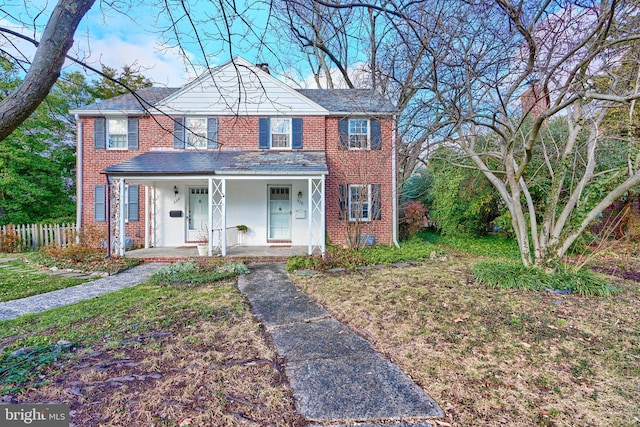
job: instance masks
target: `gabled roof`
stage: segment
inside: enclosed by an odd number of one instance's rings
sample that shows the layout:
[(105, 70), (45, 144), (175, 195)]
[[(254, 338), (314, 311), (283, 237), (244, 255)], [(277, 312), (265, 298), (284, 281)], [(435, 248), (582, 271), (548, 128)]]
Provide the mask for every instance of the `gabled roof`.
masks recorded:
[(223, 174), (238, 175), (319, 175), (328, 173), (325, 153), (320, 151), (264, 151), (153, 151), (144, 153), (123, 162), (107, 167), (103, 172), (110, 175), (127, 176), (193, 175), (219, 175)]
[(154, 87), (142, 89), (133, 94), (126, 94), (74, 110), (73, 114), (91, 115), (100, 114), (139, 114), (145, 112), (152, 114), (233, 115), (256, 115), (285, 116), (362, 114), (371, 115), (381, 114), (385, 115), (394, 114), (397, 110), (395, 106), (375, 91), (363, 89), (301, 89), (295, 90), (255, 65), (240, 57), (236, 57), (219, 66), (209, 70), (196, 79), (181, 88), (158, 88)]
[(397, 108), (390, 102), (382, 97), (378, 92), (368, 89), (298, 89), (297, 91), (306, 97), (314, 101), (334, 114), (339, 113), (350, 113), (357, 112), (365, 114), (371, 114), (382, 113), (391, 114), (397, 112)]
[(206, 72), (158, 104), (159, 108), (169, 114), (177, 112), (189, 114), (226, 115), (324, 115), (328, 113), (326, 109), (274, 77), (259, 67), (240, 57), (236, 57), (223, 64)]

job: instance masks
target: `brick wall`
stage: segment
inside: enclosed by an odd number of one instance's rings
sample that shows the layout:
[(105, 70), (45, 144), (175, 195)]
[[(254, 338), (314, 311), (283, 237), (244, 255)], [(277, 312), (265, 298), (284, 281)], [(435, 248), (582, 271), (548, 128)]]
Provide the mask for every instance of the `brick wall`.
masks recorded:
[(375, 235), (376, 242), (389, 245), (393, 243), (393, 216), (392, 209), (393, 205), (392, 154), (392, 134), (393, 128), (391, 119), (381, 120), (381, 135), (382, 143), (381, 150), (347, 150), (339, 148), (338, 127), (339, 118), (329, 117), (326, 123), (326, 149), (329, 174), (326, 180), (326, 218), (327, 230), (330, 240), (337, 244), (345, 244), (348, 233), (348, 219), (339, 219), (340, 213), (339, 198), (340, 200), (339, 186), (350, 184), (381, 184), (381, 198), (382, 206), (381, 219), (363, 223), (361, 235)]
[[(326, 220), (328, 236), (333, 243), (341, 244), (345, 243), (346, 227), (344, 220), (339, 220), (339, 184), (381, 184), (382, 196), (382, 218), (363, 225), (363, 235), (375, 234), (377, 243), (392, 244), (392, 158), (391, 154), (392, 134), (392, 123), (390, 119), (381, 121), (382, 150), (342, 151), (338, 144), (338, 117), (303, 117), (303, 150), (326, 150), (329, 173), (326, 180)], [(83, 186), (78, 191), (83, 190), (82, 225), (92, 224), (104, 229), (106, 235), (106, 222), (94, 224), (94, 185), (106, 185), (106, 176), (100, 173), (106, 167), (129, 159), (149, 150), (173, 150), (173, 122), (170, 117), (154, 116), (139, 117), (139, 150), (98, 150), (94, 148), (93, 127), (93, 117), (83, 117)], [(222, 149), (258, 150), (258, 116), (242, 117), (219, 117), (219, 141)], [(134, 238), (135, 245), (142, 245), (144, 241), (144, 199), (147, 195), (144, 186), (140, 186), (139, 203), (139, 221), (126, 224), (126, 235)]]

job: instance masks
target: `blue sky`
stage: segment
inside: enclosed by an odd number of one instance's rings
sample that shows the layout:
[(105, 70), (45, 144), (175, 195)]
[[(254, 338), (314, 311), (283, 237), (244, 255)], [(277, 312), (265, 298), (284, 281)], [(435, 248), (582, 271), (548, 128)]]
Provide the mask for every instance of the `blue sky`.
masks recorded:
[[(173, 42), (160, 30), (168, 28), (169, 21), (165, 9), (157, 5), (165, 3), (155, 0), (135, 0), (120, 2), (117, 10), (98, 1), (83, 20), (77, 31), (71, 54), (98, 68), (103, 64), (116, 68), (133, 64), (140, 67), (142, 74), (150, 78), (159, 86), (180, 86), (203, 71), (205, 54), (210, 65), (217, 65), (229, 59), (230, 55), (228, 47), (219, 40), (222, 22), (219, 14), (211, 5), (216, 2), (200, 0), (190, 1), (192, 19), (204, 21), (196, 24), (200, 35), (206, 42), (204, 54), (193, 41), (190, 23), (184, 18), (180, 19), (179, 28), (186, 34), (180, 37), (186, 48), (186, 56), (182, 54)], [(33, 1), (10, 0), (0, 7), (0, 26), (9, 26), (25, 34), (38, 38), (56, 1), (37, 0)], [(247, 33), (245, 24), (236, 18), (233, 28), (235, 44), (232, 54), (242, 56), (253, 62), (274, 62), (273, 56), (255, 34)], [(238, 9), (244, 9), (243, 17), (252, 21), (252, 29), (259, 33), (264, 29), (266, 14), (263, 3), (250, 2), (248, 7), (237, 1)], [(179, 18), (182, 14), (180, 1), (169, 0), (173, 16)], [(21, 50), (32, 56), (33, 47), (21, 45)], [(0, 49), (12, 49), (4, 40), (0, 40)], [(97, 78), (89, 74), (90, 79)]]

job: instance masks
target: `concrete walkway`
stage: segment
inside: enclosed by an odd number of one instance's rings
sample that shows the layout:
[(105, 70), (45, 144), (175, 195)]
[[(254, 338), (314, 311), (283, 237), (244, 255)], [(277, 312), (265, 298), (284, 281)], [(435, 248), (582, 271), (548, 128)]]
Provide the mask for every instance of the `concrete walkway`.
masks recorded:
[(239, 287), (249, 300), (256, 315), (266, 327), (272, 337), (279, 355), (286, 359), (285, 370), (295, 397), (297, 410), (315, 426), (325, 425), (371, 427), (380, 425), (398, 427), (421, 427), (432, 426), (427, 419), (443, 416), (443, 412), (434, 401), (395, 365), (374, 351), (370, 344), (335, 319), (321, 306), (295, 287), (289, 278), (282, 264), (254, 264), (250, 266), (251, 273), (239, 277)]
[(143, 264), (112, 276), (102, 278), (76, 286), (6, 302), (0, 303), (0, 321), (13, 319), (26, 314), (35, 313), (71, 304), (142, 283), (148, 279), (156, 270), (165, 264), (155, 263), (157, 264)]

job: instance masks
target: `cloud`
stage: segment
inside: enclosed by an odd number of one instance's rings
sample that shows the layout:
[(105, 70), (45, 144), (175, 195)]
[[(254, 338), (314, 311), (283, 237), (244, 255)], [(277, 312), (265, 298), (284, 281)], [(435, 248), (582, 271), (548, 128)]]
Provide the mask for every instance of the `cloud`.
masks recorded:
[(125, 65), (138, 67), (141, 74), (153, 81), (155, 85), (175, 87), (183, 85), (188, 79), (193, 77), (188, 72), (185, 57), (175, 49), (160, 45), (156, 38), (148, 35), (138, 34), (134, 42), (123, 40), (116, 36), (109, 36), (99, 39), (84, 40), (80, 39), (76, 43), (73, 54), (91, 66), (100, 69), (102, 64), (113, 68), (120, 69)]

